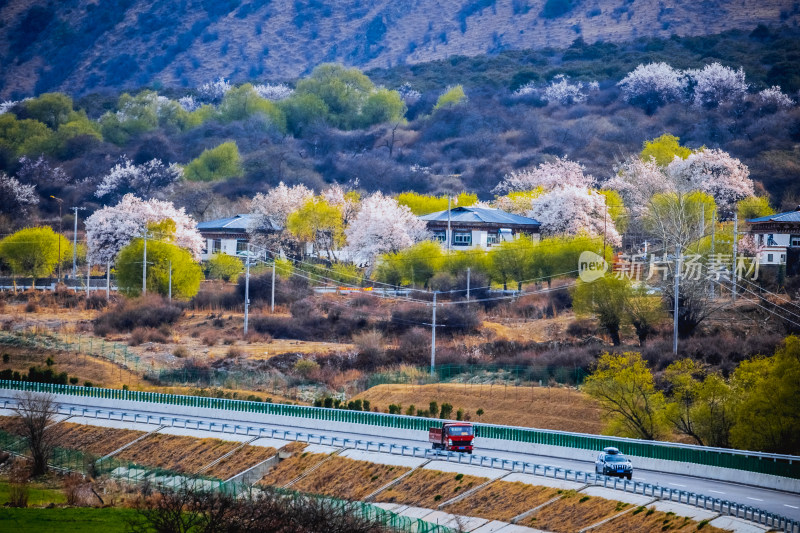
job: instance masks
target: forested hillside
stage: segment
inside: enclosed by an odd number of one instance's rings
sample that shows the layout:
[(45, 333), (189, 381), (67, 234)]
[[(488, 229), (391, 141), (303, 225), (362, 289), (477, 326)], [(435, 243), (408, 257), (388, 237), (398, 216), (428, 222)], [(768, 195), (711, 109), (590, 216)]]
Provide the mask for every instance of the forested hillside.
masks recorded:
[(458, 57), (436, 62), (362, 72), (337, 65), (324, 65), (290, 84), (233, 84), (219, 80), (188, 89), (140, 89), (126, 93), (94, 93), (77, 98), (57, 92), (0, 105), (0, 171), (5, 172), (3, 212), (6, 226), (22, 226), (59, 212), (53, 196), (90, 209), (116, 202), (126, 193), (173, 201), (201, 221), (248, 211), (251, 198), (281, 183), (303, 184), (319, 192), (333, 182), (361, 191), (442, 193), (468, 191), (490, 201), (504, 176), (561, 157), (580, 163), (601, 187), (631, 155), (640, 153), (644, 142), (670, 133), (688, 148), (721, 149), (745, 164), (761, 193), (767, 193), (775, 207), (794, 208), (800, 201), (800, 190), (796, 178), (800, 169), (800, 111), (796, 102), (800, 78), (793, 66), (800, 56), (800, 34), (795, 29), (758, 27), (750, 31), (692, 38), (646, 39), (620, 44), (575, 42), (562, 50), (505, 52), (496, 56)]
[(126, 89), (150, 84), (165, 87), (193, 87), (219, 75), (237, 82), (253, 79), (283, 81), (307, 74), (318, 64), (331, 61), (366, 68), (380, 68), (431, 61), (457, 55), (473, 56), (510, 50), (566, 47), (578, 37), (589, 43), (630, 41), (635, 38), (706, 35), (733, 29), (751, 29), (759, 23), (795, 27), (800, 19), (798, 4), (782, 0), (677, 0), (666, 2), (643, 0), (418, 0), (395, 2), (387, 0), (341, 0), (333, 3), (316, 0), (102, 0), (6, 0), (0, 3), (0, 51), (3, 67), (0, 77), (0, 97), (17, 98), (55, 90), (81, 95), (101, 88)]

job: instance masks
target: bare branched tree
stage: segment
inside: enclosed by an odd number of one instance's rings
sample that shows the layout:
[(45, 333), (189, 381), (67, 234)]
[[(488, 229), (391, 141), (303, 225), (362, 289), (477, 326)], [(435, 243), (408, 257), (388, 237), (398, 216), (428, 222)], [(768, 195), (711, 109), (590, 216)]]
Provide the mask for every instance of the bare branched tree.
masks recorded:
[(18, 405), (14, 410), (22, 423), (30, 452), (33, 460), (33, 469), (31, 474), (35, 477), (45, 474), (48, 468), (47, 463), (56, 445), (55, 432), (50, 429), (55, 420), (57, 413), (57, 405), (53, 395), (25, 391), (17, 397)]

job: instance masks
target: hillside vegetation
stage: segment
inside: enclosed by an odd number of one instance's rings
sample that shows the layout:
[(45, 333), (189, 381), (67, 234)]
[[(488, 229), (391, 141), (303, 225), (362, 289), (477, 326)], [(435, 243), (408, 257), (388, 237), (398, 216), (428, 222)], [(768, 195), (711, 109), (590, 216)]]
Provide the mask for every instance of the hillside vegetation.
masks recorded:
[(100, 87), (117, 88), (156, 84), (167, 86), (195, 86), (219, 75), (239, 81), (256, 78), (285, 79), (302, 75), (321, 62), (334, 61), (370, 68), (426, 62), (460, 54), (469, 56), (528, 48), (564, 47), (580, 36), (590, 43), (597, 41), (616, 42), (651, 36), (699, 35), (752, 27), (757, 23), (797, 25), (799, 8), (781, 0), (744, 0), (734, 3), (711, 0), (700, 2), (680, 0), (668, 4), (639, 0), (423, 0), (404, 2), (347, 0), (331, 3), (314, 0), (191, 0), (186, 2), (119, 0), (16, 1), (0, 3), (0, 50), (4, 50), (0, 97), (27, 95), (57, 89), (80, 94)]

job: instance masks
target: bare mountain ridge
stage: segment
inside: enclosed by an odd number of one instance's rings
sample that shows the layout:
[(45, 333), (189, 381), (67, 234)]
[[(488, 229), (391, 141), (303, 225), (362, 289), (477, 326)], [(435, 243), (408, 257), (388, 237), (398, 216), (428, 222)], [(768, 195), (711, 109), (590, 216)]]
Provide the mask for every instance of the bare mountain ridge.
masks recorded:
[(0, 56), (3, 66), (0, 76), (0, 98), (16, 98), (53, 90), (81, 94), (104, 88), (117, 89), (149, 85), (193, 87), (220, 76), (235, 80), (289, 80), (303, 74), (322, 62), (336, 61), (366, 69), (424, 62), (459, 54), (472, 56), (510, 49), (565, 47), (580, 36), (588, 43), (601, 41), (620, 42), (639, 37), (712, 34), (731, 29), (751, 29), (758, 24), (796, 26), (800, 18), (800, 6), (787, 0), (409, 0), (339, 0), (327, 3), (321, 0), (49, 0), (0, 0)]

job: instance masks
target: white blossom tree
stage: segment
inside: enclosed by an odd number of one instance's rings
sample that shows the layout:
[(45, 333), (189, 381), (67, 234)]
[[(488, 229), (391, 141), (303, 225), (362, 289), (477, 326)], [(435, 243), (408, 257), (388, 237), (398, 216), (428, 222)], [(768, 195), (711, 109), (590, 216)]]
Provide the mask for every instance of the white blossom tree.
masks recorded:
[(168, 187), (180, 180), (183, 176), (183, 168), (174, 163), (167, 166), (156, 158), (140, 165), (135, 165), (124, 155), (120, 162), (113, 167), (102, 179), (95, 193), (97, 198), (110, 197), (116, 200), (128, 193), (134, 193), (148, 199), (152, 194)]
[(359, 262), (373, 264), (376, 256), (384, 253), (395, 252), (410, 246), (429, 237), (425, 222), (415, 216), (407, 206), (400, 205), (395, 199), (378, 192), (363, 200), (358, 213), (345, 231), (347, 243), (345, 250), (351, 257), (358, 258)]
[(737, 70), (721, 65), (717, 61), (699, 70), (690, 70), (685, 72), (692, 80), (694, 84), (694, 106), (715, 107), (719, 105), (738, 101), (745, 97), (747, 93), (748, 85), (745, 80), (745, 73), (741, 67)]
[(35, 185), (42, 189), (46, 188), (59, 187), (65, 185), (70, 181), (69, 177), (63, 169), (59, 166), (52, 166), (42, 155), (36, 159), (32, 159), (26, 156), (24, 156), (19, 159), (20, 168), (17, 172), (17, 177), (22, 183)]
[(194, 111), (201, 107), (201, 103), (192, 96), (190, 94), (189, 96), (185, 96), (178, 99), (178, 103), (185, 111), (190, 112)]
[(198, 95), (204, 102), (217, 103), (221, 101), (225, 95), (232, 87), (230, 83), (222, 77), (212, 82), (208, 82), (198, 87)]
[(153, 199), (145, 201), (132, 194), (126, 194), (117, 205), (100, 209), (85, 220), (89, 259), (96, 264), (103, 264), (114, 261), (119, 251), (135, 238), (142, 236), (146, 227), (150, 224), (171, 220), (175, 225), (174, 234), (171, 238), (176, 245), (186, 249), (198, 260), (203, 247), (203, 240), (196, 228), (196, 222), (192, 217), (186, 214), (184, 208), (176, 209), (172, 203)]
[(592, 176), (584, 173), (585, 167), (579, 163), (571, 161), (566, 158), (557, 158), (553, 161), (543, 163), (534, 168), (529, 168), (511, 172), (505, 176), (503, 180), (492, 191), (496, 193), (533, 190), (539, 187), (549, 190), (560, 187), (570, 186), (587, 188), (592, 186), (595, 180)]
[(712, 196), (720, 210), (725, 214), (733, 208), (738, 201), (754, 194), (754, 183), (749, 177), (749, 169), (737, 159), (732, 157), (726, 152), (716, 149), (701, 149), (691, 154), (685, 159), (676, 158), (667, 168), (667, 174), (675, 185), (676, 190), (680, 192), (701, 191)]
[(780, 86), (773, 86), (757, 93), (756, 99), (762, 110), (767, 109), (772, 109), (777, 110), (790, 108), (794, 106), (794, 102), (791, 97), (784, 93), (782, 91)]
[(264, 194), (260, 193), (255, 196), (251, 203), (251, 214), (253, 215), (248, 232), (253, 233), (265, 230), (281, 229), (285, 228), (286, 220), (290, 214), (298, 209), (308, 200), (314, 196), (313, 191), (304, 185), (296, 185), (289, 188), (281, 181), (278, 186)]
[(419, 101), (422, 96), (422, 93), (411, 86), (409, 82), (405, 82), (396, 90), (408, 107)]
[(19, 180), (0, 171), (0, 213), (12, 215), (16, 217), (25, 215), (31, 206), (39, 204), (39, 199), (35, 191), (35, 185), (22, 184)]
[(666, 63), (657, 63), (641, 64), (635, 69), (629, 73), (617, 84), (621, 89), (625, 100), (632, 105), (643, 107), (647, 113), (653, 113), (656, 108), (669, 102), (677, 101), (683, 98), (687, 84), (687, 79), (681, 71), (674, 69)]
[(294, 90), (290, 87), (284, 84), (259, 84), (253, 86), (253, 90), (262, 98), (273, 101), (278, 101), (286, 99), (294, 94)]
[(549, 103), (558, 103), (562, 105), (572, 105), (586, 101), (589, 92), (599, 90), (599, 84), (595, 81), (587, 83), (580, 82), (570, 83), (565, 75), (559, 74), (552, 80), (550, 84), (540, 88), (535, 82), (531, 82), (517, 89), (512, 95), (516, 97), (533, 96), (537, 95), (545, 101)]
[(634, 156), (615, 168), (615, 175), (604, 184), (604, 188), (615, 190), (620, 194), (626, 206), (634, 216), (640, 216), (646, 210), (649, 199), (655, 194), (675, 191), (676, 187), (666, 173), (664, 168), (658, 165), (654, 158), (644, 161), (638, 157)]
[(573, 236), (583, 234), (587, 234), (591, 236), (604, 236), (609, 245), (621, 246), (621, 238), (606, 205), (605, 197), (599, 192), (582, 187), (574, 186), (567, 186), (554, 189), (538, 197), (533, 200), (531, 209), (526, 215), (541, 222), (541, 231), (543, 235), (550, 236), (562, 235)]

